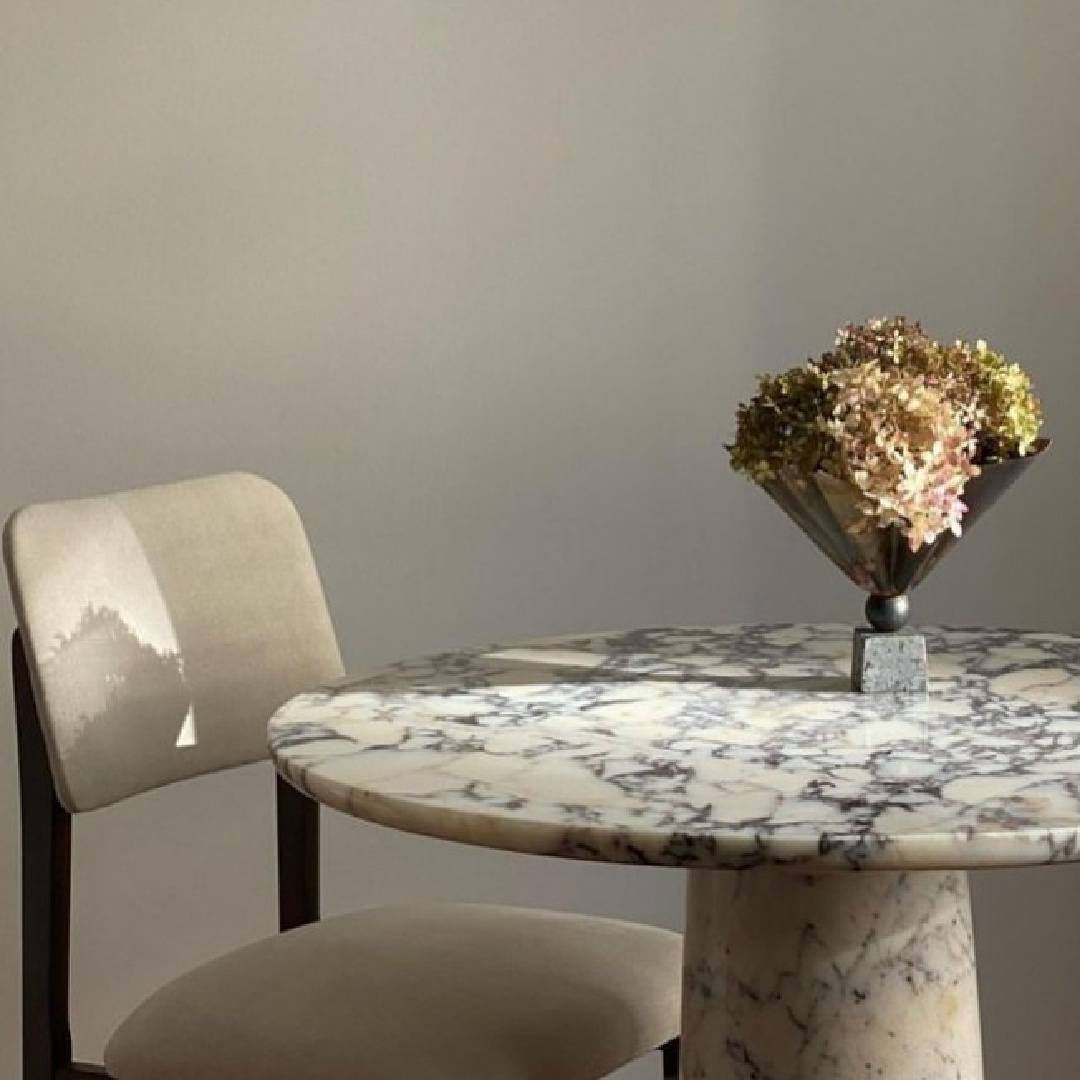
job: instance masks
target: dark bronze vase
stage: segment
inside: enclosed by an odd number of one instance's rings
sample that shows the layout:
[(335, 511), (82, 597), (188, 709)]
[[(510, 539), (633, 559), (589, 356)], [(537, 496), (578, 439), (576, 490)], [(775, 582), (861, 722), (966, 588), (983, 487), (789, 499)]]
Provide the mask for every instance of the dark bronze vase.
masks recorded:
[[(867, 617), (876, 630), (898, 630), (907, 619), (907, 593), (923, 581), (960, 539), (949, 531), (913, 552), (897, 527), (870, 528), (857, 506), (857, 493), (849, 484), (821, 471), (809, 475), (787, 474), (761, 485), (786, 513), (851, 581), (868, 593)], [(1028, 455), (981, 465), (981, 473), (967, 482), (962, 498), (969, 509), (961, 521), (965, 535), (997, 500), (1049, 445), (1049, 440), (1040, 439)]]

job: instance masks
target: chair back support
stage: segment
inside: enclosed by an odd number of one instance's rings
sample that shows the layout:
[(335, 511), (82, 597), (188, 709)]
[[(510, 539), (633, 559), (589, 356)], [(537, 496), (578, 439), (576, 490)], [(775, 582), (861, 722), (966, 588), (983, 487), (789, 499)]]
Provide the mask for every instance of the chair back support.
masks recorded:
[(272, 712), (295, 692), (342, 675), (341, 656), (302, 523), (287, 496), (271, 483), (249, 474), (233, 473), (87, 499), (32, 505), (14, 513), (4, 531), (4, 557), (56, 793), (67, 812), (87, 811), (168, 783), (266, 758), (265, 726)]

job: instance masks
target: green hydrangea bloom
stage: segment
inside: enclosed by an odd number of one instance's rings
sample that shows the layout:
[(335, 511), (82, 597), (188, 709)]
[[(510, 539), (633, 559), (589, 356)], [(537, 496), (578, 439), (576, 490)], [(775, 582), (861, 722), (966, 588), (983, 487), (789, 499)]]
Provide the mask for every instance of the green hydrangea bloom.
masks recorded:
[(1038, 439), (1042, 424), (1041, 405), (1033, 393), (1030, 378), (1019, 365), (1010, 361), (1004, 356), (989, 349), (985, 342), (980, 341), (972, 348), (965, 343), (958, 343), (957, 348), (963, 348), (971, 363), (971, 388), (978, 402), (981, 414), (977, 430), (979, 445), (977, 460), (988, 461), (1026, 455)]

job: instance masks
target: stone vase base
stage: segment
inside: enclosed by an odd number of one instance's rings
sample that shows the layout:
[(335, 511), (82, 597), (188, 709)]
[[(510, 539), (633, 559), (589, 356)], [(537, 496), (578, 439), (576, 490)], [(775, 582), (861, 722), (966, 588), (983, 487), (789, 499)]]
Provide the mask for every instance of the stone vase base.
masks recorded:
[(853, 690), (867, 693), (924, 693), (928, 687), (927, 645), (924, 635), (911, 631), (879, 632), (864, 626), (854, 630), (851, 677)]

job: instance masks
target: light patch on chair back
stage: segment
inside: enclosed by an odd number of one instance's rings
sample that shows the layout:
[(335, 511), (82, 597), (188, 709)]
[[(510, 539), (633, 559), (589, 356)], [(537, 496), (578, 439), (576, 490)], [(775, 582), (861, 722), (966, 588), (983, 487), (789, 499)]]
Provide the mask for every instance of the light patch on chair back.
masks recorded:
[(182, 724), (175, 744), (177, 748), (191, 747), (197, 745), (198, 741), (197, 730), (194, 715), (194, 709), (192, 705), (185, 716)]
[[(179, 648), (174, 627), (152, 567), (131, 524), (116, 505), (103, 501), (91, 508), (76, 503), (52, 507), (53, 515), (61, 515), (71, 506), (70, 537), (90, 528), (107, 537), (107, 543), (93, 546), (67, 544), (59, 549), (50, 561), (48, 572), (35, 583), (35, 606), (49, 611), (51, 623), (57, 628), (54, 648), (58, 648), (65, 637), (76, 633), (90, 609), (111, 609), (137, 639), (161, 654), (178, 654)], [(53, 522), (52, 529), (60, 532), (67, 523), (62, 520)], [(46, 659), (53, 649), (47, 647), (40, 659)], [(95, 520), (87, 523), (90, 514)]]
[[(185, 678), (181, 649), (159, 580), (133, 526), (117, 503), (102, 500), (49, 506), (49, 528), (36, 531), (32, 560), (48, 570), (34, 575), (29, 602), (35, 632), (31, 646), (44, 705), (43, 714), (52, 755), (74, 803), (98, 802), (113, 785), (118, 771), (137, 763), (170, 773), (169, 756), (190, 752), (197, 744), (194, 700)], [(94, 542), (75, 542), (93, 536)]]
[[(147, 723), (147, 702), (157, 716), (176, 715), (174, 748), (195, 745), (193, 704), (185, 684), (179, 643), (158, 581), (131, 524), (116, 505), (102, 502), (94, 508), (94, 530), (108, 537), (108, 544), (89, 549), (84, 545), (63, 552), (38, 583), (36, 605), (49, 612), (52, 625), (62, 627), (37, 655), (41, 682), (48, 687), (56, 753), (77, 767), (83, 752), (95, 752), (86, 739), (98, 721), (107, 719), (110, 725), (125, 732), (129, 752), (152, 752), (161, 740), (161, 725)], [(86, 506), (71, 527), (86, 529)]]

